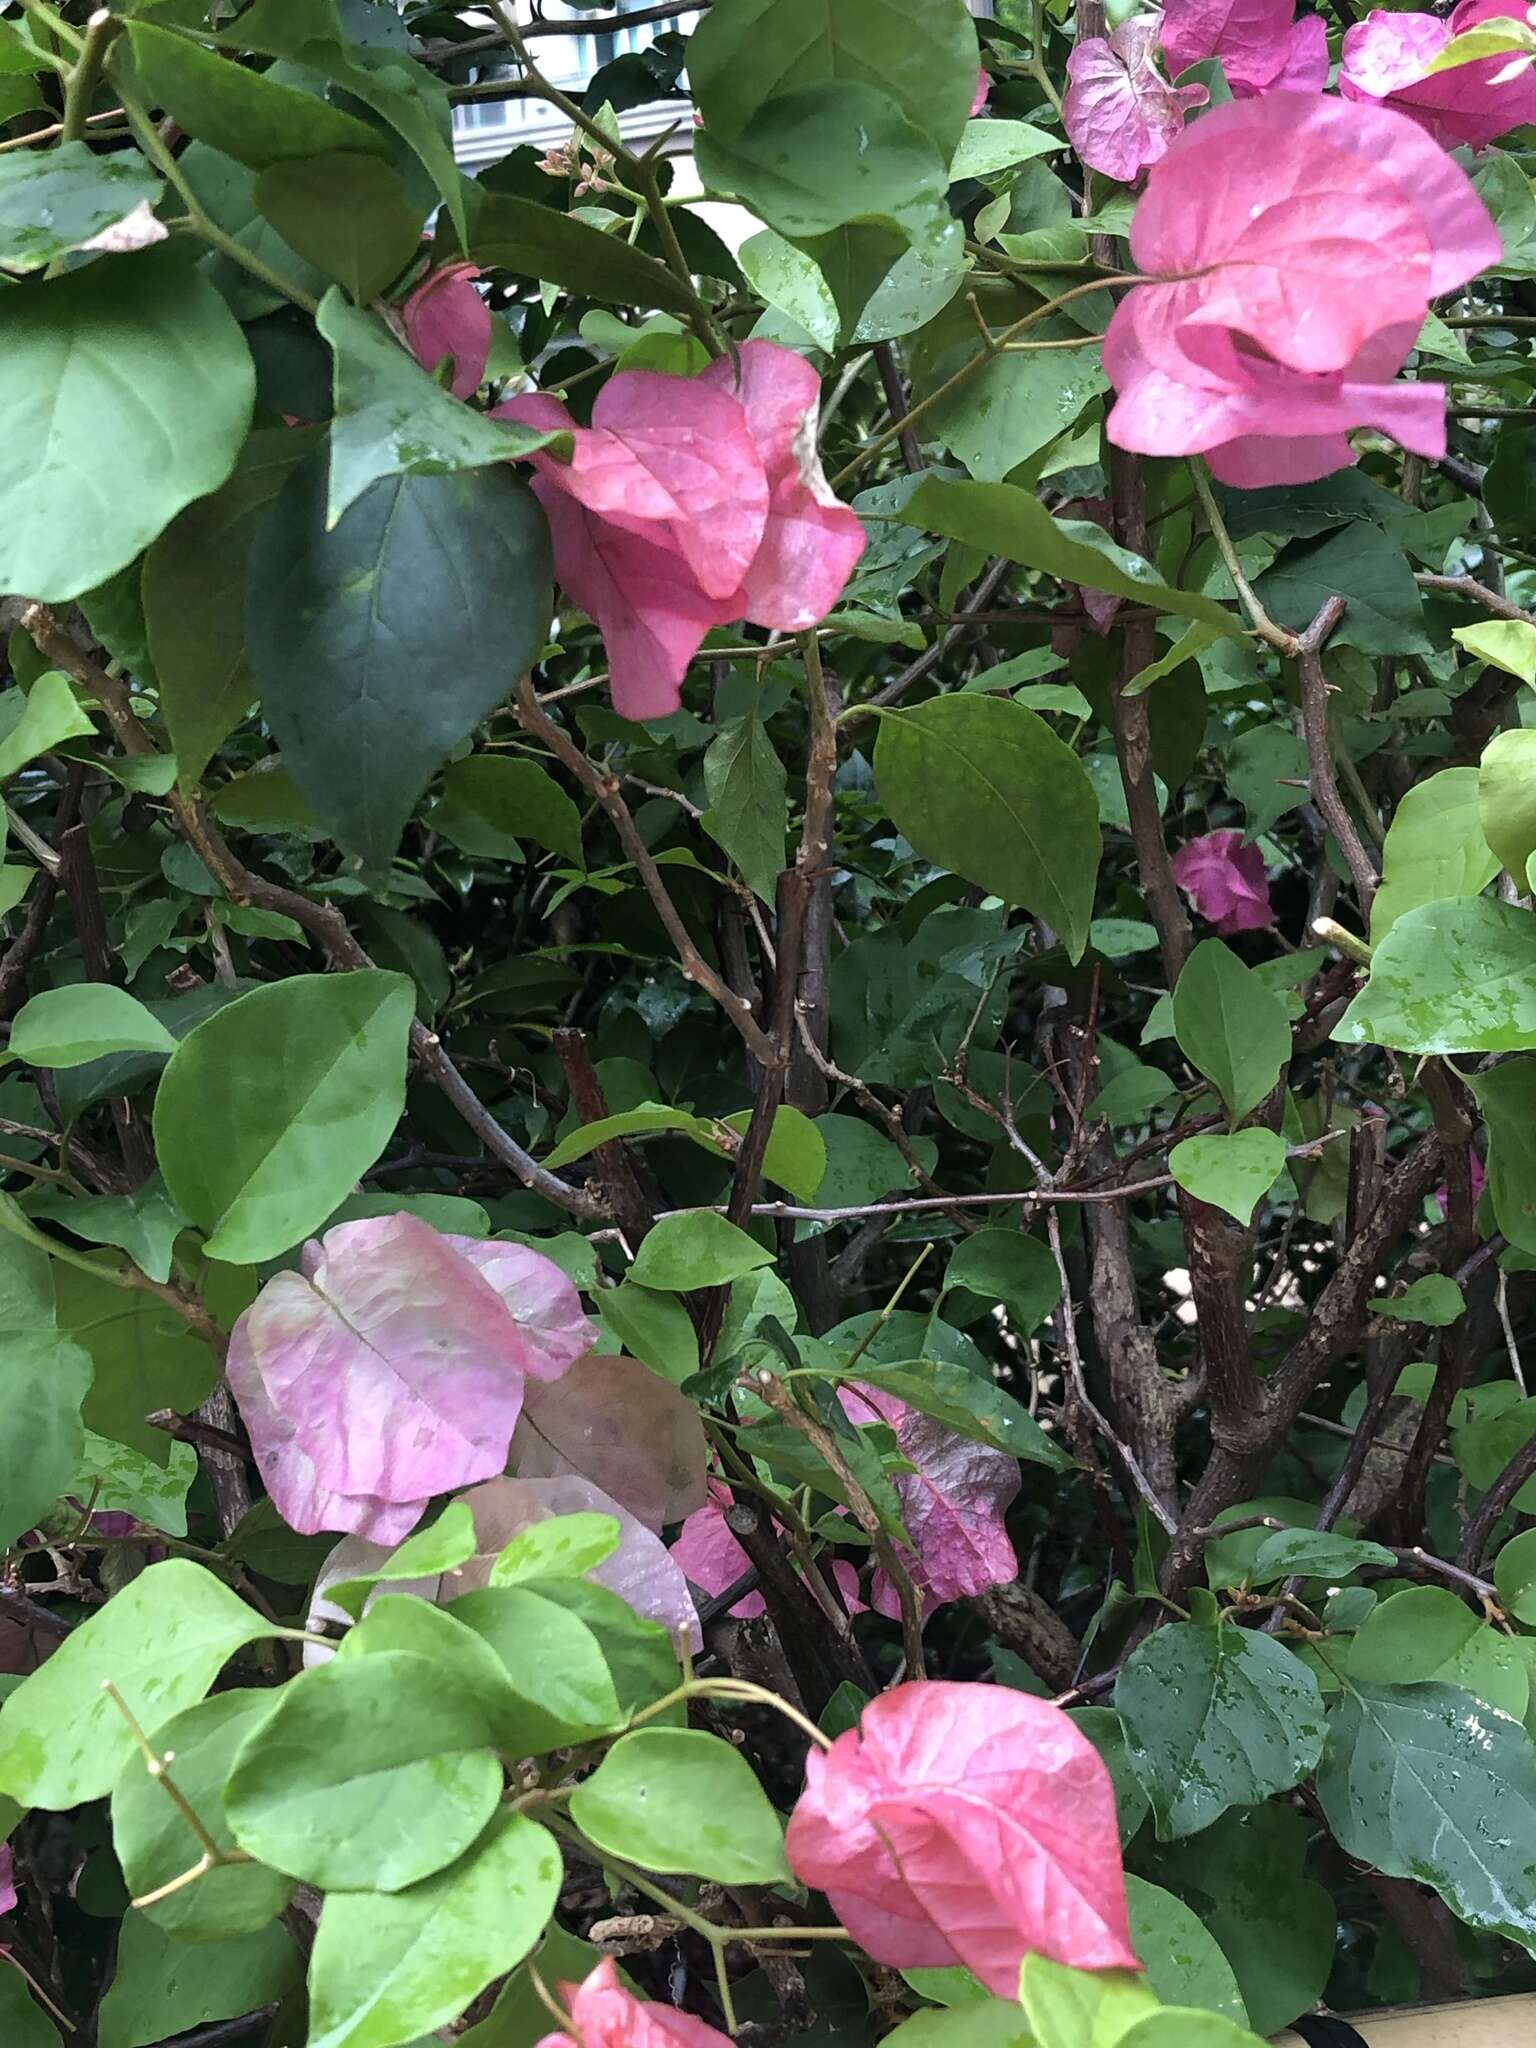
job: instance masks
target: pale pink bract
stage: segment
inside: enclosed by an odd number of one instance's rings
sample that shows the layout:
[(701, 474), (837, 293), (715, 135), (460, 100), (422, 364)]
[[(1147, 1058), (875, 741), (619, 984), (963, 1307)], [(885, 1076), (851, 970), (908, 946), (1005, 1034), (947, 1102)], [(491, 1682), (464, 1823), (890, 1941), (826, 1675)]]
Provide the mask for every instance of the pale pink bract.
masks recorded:
[(1428, 75), (1428, 66), (1450, 41), (1471, 29), (1507, 18), (1524, 23), (1530, 19), (1518, 0), (1462, 0), (1446, 20), (1429, 13), (1376, 11), (1346, 31), (1341, 50), (1340, 91), (1350, 100), (1388, 104), (1419, 124), (1447, 150), (1463, 144), (1483, 148), (1516, 128), (1536, 122), (1536, 61), (1512, 51)]
[(1118, 396), (1107, 426), (1111, 441), (1134, 452), (1162, 455), (1204, 453), (1219, 480), (1240, 487), (1311, 481), (1353, 461), (1347, 430), (1371, 424), (1418, 453), (1437, 459), (1445, 450), (1445, 387), (1394, 382), (1433, 299), (1469, 281), (1502, 254), (1498, 230), (1464, 172), (1412, 122), (1386, 109), (1284, 90), (1215, 109), (1178, 137), (1151, 172), (1131, 230), (1135, 269), (1160, 281), (1128, 290), (1110, 321), (1103, 363)]
[(0, 1843), (0, 1917), (7, 1915), (14, 1910), (18, 1902), (18, 1896), (14, 1880), (14, 1866), (13, 1853), (8, 1844)]
[(797, 1877), (824, 1892), (841, 1922), (874, 1960), (904, 1968), (965, 1965), (999, 1998), (1016, 1999), (1021, 1961), (1029, 1952), (1084, 1969), (1139, 1968), (1130, 1937), (1112, 1783), (1102, 1758), (1064, 1712), (1027, 1695), (991, 1685), (920, 1681), (895, 1687), (865, 1708), (860, 1725), (807, 1759), (806, 1786), (789, 1822), (785, 1851)]
[[(726, 1510), (731, 1504), (730, 1491), (720, 1482), (711, 1480), (707, 1502), (686, 1518), (669, 1554), (691, 1583), (711, 1598), (717, 1598), (746, 1574), (751, 1562), (725, 1520)], [(761, 1593), (747, 1592), (729, 1611), (738, 1619), (758, 1618), (767, 1610)]]
[(728, 2038), (706, 2023), (658, 2003), (639, 2000), (621, 1984), (614, 1959), (606, 1957), (580, 1985), (562, 1984), (559, 1988), (577, 2030), (575, 2037), (562, 2031), (545, 2035), (535, 2048), (732, 2048)]
[(1264, 91), (1278, 78), (1288, 61), (1296, 0), (1165, 0), (1160, 34), (1170, 75), (1176, 78), (1193, 65), (1214, 57), (1219, 59), (1235, 96)]
[(1222, 935), (1264, 928), (1273, 923), (1273, 912), (1263, 856), (1256, 844), (1245, 844), (1242, 832), (1225, 828), (1204, 835), (1182, 846), (1171, 862), (1174, 879), (1198, 912)]
[(734, 361), (723, 357), (694, 379), (623, 370), (610, 378), (594, 405), (591, 428), (579, 428), (556, 398), (536, 392), (505, 402), (495, 413), (533, 427), (570, 431), (575, 447), (569, 463), (542, 451), (533, 455), (534, 487), (550, 521), (557, 580), (598, 625), (608, 651), (614, 707), (632, 720), (658, 719), (679, 708), (682, 677), (708, 630), (743, 619), (774, 629), (793, 632), (813, 625), (834, 606), (866, 543), (860, 521), (833, 497), (822, 473), (814, 442), (820, 379), (802, 357), (769, 341), (747, 341)]
[(978, 72), (977, 84), (969, 112), (972, 118), (978, 116), (986, 105), (989, 97), (991, 80), (986, 68), (982, 65)]
[(1083, 162), (1120, 182), (1130, 183), (1146, 168), (1162, 159), (1173, 139), (1182, 131), (1187, 110), (1205, 104), (1209, 96), (1204, 85), (1171, 86), (1157, 67), (1158, 21), (1153, 15), (1131, 17), (1110, 35), (1077, 42), (1067, 62), (1069, 83), (1062, 109), (1067, 136)]
[(452, 392), (462, 400), (471, 397), (485, 379), (493, 332), (491, 311), (473, 282), (482, 274), (475, 265), (459, 261), (432, 271), (408, 296), (399, 310), (406, 339), (420, 365), (432, 372), (445, 357), (453, 359)]
[(330, 1528), (393, 1544), (410, 1532), (430, 1497), (502, 1472), (530, 1374), (545, 1379), (590, 1347), (591, 1334), (574, 1287), (540, 1254), (446, 1237), (404, 1212), (338, 1226), (304, 1248), (301, 1272), (278, 1273), (234, 1326), (228, 1352), (228, 1377), (267, 1490), (286, 1522), (304, 1534)]

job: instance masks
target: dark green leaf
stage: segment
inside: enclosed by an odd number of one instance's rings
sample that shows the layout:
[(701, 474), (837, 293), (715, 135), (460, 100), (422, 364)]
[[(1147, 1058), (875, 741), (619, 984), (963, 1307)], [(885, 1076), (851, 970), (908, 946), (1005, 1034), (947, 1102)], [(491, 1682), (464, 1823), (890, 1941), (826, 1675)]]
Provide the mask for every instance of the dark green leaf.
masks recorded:
[(1072, 1458), (1009, 1393), (965, 1366), (941, 1359), (929, 1358), (890, 1364), (872, 1363), (867, 1352), (848, 1376), (855, 1382), (879, 1387), (963, 1436), (1002, 1449), (1016, 1457), (1057, 1470), (1072, 1469)]
[(1329, 597), (1337, 593), (1348, 598), (1348, 609), (1330, 644), (1355, 647), (1370, 654), (1425, 654), (1431, 649), (1423, 624), (1421, 599), (1410, 566), (1400, 546), (1375, 525), (1356, 521), (1318, 540), (1293, 544), (1255, 585), (1256, 594), (1276, 623), (1298, 632), (1309, 626)]
[(423, 215), (411, 202), (397, 170), (378, 158), (348, 151), (276, 163), (263, 170), (256, 187), (256, 203), (293, 249), (344, 288), (357, 305), (367, 304), (395, 279), (418, 251)]
[(703, 775), (709, 809), (702, 823), (731, 859), (754, 892), (767, 904), (773, 905), (777, 878), (784, 865), (788, 810), (786, 773), (759, 716), (749, 713), (724, 725), (704, 756)]
[(1040, 1240), (1016, 1231), (984, 1228), (961, 1240), (951, 1257), (944, 1278), (944, 1289), (962, 1288), (1005, 1307), (1017, 1336), (1030, 1336), (1057, 1304), (1061, 1291), (1060, 1275), (1050, 1248)]
[(1148, 1987), (1165, 2003), (1215, 2012), (1240, 2025), (1248, 2019), (1233, 1970), (1217, 1941), (1189, 1906), (1173, 1893), (1142, 1878), (1126, 1874), (1127, 1903), (1133, 1948), (1145, 1960)]
[(440, 797), (430, 816), (433, 827), (470, 855), (491, 860), (513, 857), (522, 838), (563, 855), (578, 866), (584, 865), (580, 811), (548, 770), (530, 758), (478, 753), (449, 766), (443, 776)]
[(1512, 1059), (1465, 1078), (1482, 1113), (1488, 1136), (1487, 1169), (1489, 1195), (1498, 1227), (1511, 1244), (1528, 1253), (1536, 1254), (1536, 1060)]
[(1197, 944), (1181, 971), (1173, 996), (1174, 1032), (1181, 1050), (1219, 1093), (1233, 1122), (1239, 1122), (1271, 1092), (1291, 1054), (1291, 1033), (1284, 1003), (1221, 939), (1209, 938)]
[(6, 1420), (0, 1432), (0, 1548), (7, 1549), (48, 1511), (77, 1475), (85, 1445), (81, 1408), (91, 1383), (92, 1363), (89, 1354), (57, 1322), (52, 1261), (38, 1246), (8, 1233), (0, 1241), (0, 1344), (5, 1356)]
[(238, 2017), (284, 1997), (302, 1981), (302, 1961), (287, 1929), (276, 1923), (234, 1939), (201, 1943), (174, 1941), (148, 1915), (130, 1911), (122, 1922), (114, 1977), (101, 2004), (98, 2023), (98, 2048), (147, 2048), (205, 2024)]
[[(152, 208), (161, 194), (161, 181), (136, 151), (100, 156), (83, 141), (68, 141), (44, 152), (23, 151), (0, 157), (0, 264), (6, 271), (26, 273), (45, 268), (52, 260), (100, 241), (100, 246), (111, 247), (111, 231), (139, 208)], [(144, 239), (154, 240), (157, 228)]]
[(507, 270), (524, 277), (543, 280), (604, 304), (634, 305), (688, 315), (698, 303), (692, 291), (660, 263), (623, 241), (554, 208), (500, 192), (482, 193), (472, 213), (465, 254), (484, 270)]

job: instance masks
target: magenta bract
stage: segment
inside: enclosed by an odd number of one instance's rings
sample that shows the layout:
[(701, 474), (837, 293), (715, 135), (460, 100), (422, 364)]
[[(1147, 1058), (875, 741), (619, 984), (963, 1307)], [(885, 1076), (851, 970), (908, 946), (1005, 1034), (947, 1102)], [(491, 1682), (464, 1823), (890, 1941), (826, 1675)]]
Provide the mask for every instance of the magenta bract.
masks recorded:
[(619, 1982), (616, 1963), (606, 1957), (580, 1985), (561, 1984), (560, 1991), (578, 2031), (575, 2038), (563, 2031), (546, 2035), (535, 2048), (732, 2048), (726, 2037), (704, 2022), (660, 2004), (639, 2000)]
[(1187, 843), (1171, 860), (1173, 876), (1196, 910), (1222, 935), (1263, 928), (1274, 922), (1264, 858), (1257, 845), (1244, 843), (1243, 835), (1234, 829), (1217, 830)]
[(686, 667), (711, 627), (741, 620), (788, 632), (812, 626), (835, 604), (866, 543), (859, 520), (830, 494), (814, 443), (820, 379), (804, 359), (772, 342), (749, 341), (738, 350), (739, 365), (724, 357), (694, 379), (623, 370), (610, 378), (594, 405), (591, 428), (580, 428), (554, 397), (533, 392), (495, 409), (531, 427), (571, 431), (575, 451), (569, 463), (536, 452), (534, 488), (550, 520), (557, 580), (601, 628), (608, 654), (615, 708), (634, 720), (662, 717), (677, 708)]
[(1151, 172), (1133, 223), (1131, 245), (1136, 269), (1161, 281), (1128, 290), (1111, 318), (1103, 363), (1118, 396), (1107, 427), (1111, 440), (1135, 452), (1170, 455), (1204, 452), (1219, 480), (1242, 487), (1311, 481), (1353, 461), (1347, 429), (1370, 424), (1430, 458), (1445, 453), (1444, 386), (1392, 382), (1412, 348), (1432, 299), (1465, 283), (1501, 256), (1498, 230), (1464, 172), (1411, 121), (1386, 109), (1284, 90), (1217, 108), (1179, 136)]
[(547, 1375), (560, 1349), (578, 1357), (592, 1339), (575, 1290), (552, 1263), (519, 1247), (475, 1246), (475, 1257), (419, 1219), (405, 1213), (339, 1225), (305, 1248), (302, 1272), (277, 1274), (236, 1324), (229, 1346), (228, 1376), (269, 1494), (289, 1525), (305, 1533), (334, 1528), (392, 1544), (409, 1533), (429, 1498), (502, 1472), (530, 1374)]
[(1484, 147), (1516, 128), (1536, 121), (1536, 62), (1518, 53), (1490, 57), (1427, 76), (1427, 67), (1451, 40), (1475, 27), (1502, 19), (1527, 20), (1519, 0), (1462, 0), (1446, 20), (1429, 13), (1375, 11), (1345, 32), (1341, 52), (1340, 90), (1349, 100), (1384, 102), (1418, 123), (1443, 147)]
[(460, 261), (431, 272), (408, 296), (399, 310), (407, 342), (421, 366), (432, 372), (445, 357), (453, 359), (452, 392), (462, 400), (471, 397), (485, 379), (493, 332), (490, 309), (474, 285), (481, 272), (473, 265)]
[(1131, 183), (1142, 170), (1159, 161), (1183, 127), (1187, 109), (1205, 104), (1209, 96), (1204, 85), (1172, 86), (1157, 68), (1158, 21), (1153, 15), (1131, 17), (1109, 37), (1079, 41), (1068, 60), (1069, 84), (1063, 108), (1067, 136), (1084, 163), (1121, 182)]
[(808, 1758), (806, 1787), (789, 1823), (785, 1849), (796, 1876), (823, 1891), (841, 1921), (874, 1959), (903, 1968), (964, 1964), (999, 1997), (1016, 1999), (1022, 1958), (1033, 1951), (1079, 1968), (1139, 1967), (1130, 1939), (1113, 1790), (1104, 1762), (1067, 1715), (1045, 1702), (999, 1687), (921, 1680), (896, 1687), (865, 1708), (860, 1726)]
[[(712, 1598), (716, 1598), (746, 1574), (751, 1562), (724, 1518), (731, 1499), (728, 1488), (716, 1481), (710, 1481), (708, 1501), (688, 1516), (671, 1548), (671, 1557), (690, 1583)], [(748, 1592), (729, 1611), (740, 1620), (759, 1617), (766, 1611), (761, 1593)]]

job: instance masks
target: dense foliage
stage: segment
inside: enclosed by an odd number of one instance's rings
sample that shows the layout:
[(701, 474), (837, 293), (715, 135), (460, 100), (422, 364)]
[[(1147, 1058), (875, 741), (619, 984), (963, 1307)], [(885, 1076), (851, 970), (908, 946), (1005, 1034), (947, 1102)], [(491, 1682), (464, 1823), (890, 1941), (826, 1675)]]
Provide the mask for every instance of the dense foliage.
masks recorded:
[[(539, 71), (548, 38), (614, 22), (412, 0), (15, 0), (0, 9), (0, 775), (6, 795), (0, 969), (0, 2038), (11, 2048), (249, 2039), (277, 2048), (772, 2048), (1247, 2048), (1305, 2012), (1536, 1987), (1536, 1407), (1521, 1362), (1536, 1322), (1536, 471), (1526, 406), (1536, 381), (1536, 31), (1512, 0), (1423, 13), (1172, 0), (1163, 14), (1041, 0), (977, 23), (960, 0), (736, 0), (639, 10), (658, 33), (568, 101)], [(463, 176), (451, 149), (455, 103), (522, 94), (566, 114), (572, 139)], [(673, 190), (679, 145), (747, 234)], [(634, 108), (677, 117), (650, 148), (622, 140)]]

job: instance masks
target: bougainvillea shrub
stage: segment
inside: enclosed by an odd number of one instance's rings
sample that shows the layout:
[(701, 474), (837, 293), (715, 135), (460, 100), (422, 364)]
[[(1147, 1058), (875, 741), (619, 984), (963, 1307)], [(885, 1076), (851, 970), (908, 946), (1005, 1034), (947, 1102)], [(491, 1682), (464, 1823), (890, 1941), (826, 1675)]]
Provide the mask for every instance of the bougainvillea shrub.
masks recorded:
[(1536, 1990), (1536, 920), (1536, 190), (1536, 21), (1514, 0), (1420, 11), (1272, 0), (997, 0), (720, 0), (549, 10), (509, 0), (7, 0), (0, 8), (0, 1390), (0, 2040), (6, 2048), (782, 2048), (1252, 2048), (1304, 2016)]

